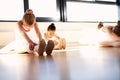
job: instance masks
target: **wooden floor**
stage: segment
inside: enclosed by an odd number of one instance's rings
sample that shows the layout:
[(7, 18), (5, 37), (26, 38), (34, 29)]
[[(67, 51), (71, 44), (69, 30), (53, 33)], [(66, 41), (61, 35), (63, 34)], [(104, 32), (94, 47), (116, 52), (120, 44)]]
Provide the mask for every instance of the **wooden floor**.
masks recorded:
[(53, 51), (53, 53), (51, 57), (49, 56), (40, 57), (26, 54), (2, 54), (1, 52), (0, 57), (0, 80), (120, 80), (120, 48), (115, 48), (111, 47), (101, 48), (93, 46), (83, 46), (79, 47), (66, 50), (58, 51)]

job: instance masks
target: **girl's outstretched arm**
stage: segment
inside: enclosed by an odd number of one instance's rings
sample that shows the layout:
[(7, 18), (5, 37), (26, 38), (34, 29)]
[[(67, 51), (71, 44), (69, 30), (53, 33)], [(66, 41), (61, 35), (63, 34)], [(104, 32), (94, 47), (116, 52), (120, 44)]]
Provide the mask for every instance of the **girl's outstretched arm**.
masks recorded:
[(57, 34), (53, 35), (58, 39), (60, 39), (60, 38)]
[(35, 23), (34, 26), (34, 28), (39, 39), (40, 42), (42, 40), (42, 36), (37, 23)]

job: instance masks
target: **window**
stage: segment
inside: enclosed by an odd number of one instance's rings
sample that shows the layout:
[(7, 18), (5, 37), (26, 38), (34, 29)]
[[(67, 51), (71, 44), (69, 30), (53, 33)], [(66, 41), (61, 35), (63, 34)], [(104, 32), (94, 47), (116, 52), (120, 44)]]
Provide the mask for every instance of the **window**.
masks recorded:
[(82, 1), (96, 1), (94, 0), (79, 0)]
[(116, 2), (116, 0), (97, 0), (95, 1), (100, 1), (111, 2)]
[(37, 17), (50, 18), (55, 19), (53, 20), (57, 20), (61, 17), (58, 15), (60, 15), (58, 10), (57, 9), (57, 0), (39, 0), (33, 1), (35, 0), (29, 0), (29, 8), (33, 10), (36, 16)]
[(69, 1), (100, 1), (111, 2), (116, 2), (118, 0), (66, 0)]
[[(15, 21), (21, 19), (23, 15), (24, 11), (24, 9), (23, 0), (0, 0), (0, 12), (1, 10), (0, 15), (0, 21)], [(8, 3), (9, 3), (9, 4), (8, 5)]]
[(115, 5), (98, 4), (89, 3), (75, 2), (69, 2), (68, 0), (67, 5), (67, 21), (92, 21), (92, 22), (96, 21), (100, 21), (113, 22), (118, 20), (118, 12), (117, 14), (118, 10), (118, 7)]

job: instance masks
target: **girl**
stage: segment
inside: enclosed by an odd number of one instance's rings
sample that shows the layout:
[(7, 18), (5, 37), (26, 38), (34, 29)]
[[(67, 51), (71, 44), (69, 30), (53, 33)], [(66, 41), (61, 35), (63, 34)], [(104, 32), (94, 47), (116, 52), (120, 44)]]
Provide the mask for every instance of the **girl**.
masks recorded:
[(44, 37), (46, 41), (51, 40), (55, 41), (54, 42), (55, 47), (53, 48), (56, 50), (65, 49), (66, 47), (66, 40), (65, 39), (60, 37), (55, 33), (56, 29), (55, 25), (53, 24), (55, 23), (52, 23), (48, 26), (47, 30), (48, 31), (44, 33)]
[[(100, 42), (99, 40), (99, 45), (102, 46), (106, 46), (119, 47), (120, 45), (120, 36), (119, 32), (120, 28), (120, 21), (118, 21), (116, 26), (104, 26), (100, 28), (99, 29), (102, 34), (101, 37), (105, 36), (104, 37), (104, 39), (102, 38)], [(103, 40), (102, 41), (102, 39), (103, 39)]]
[(37, 22), (36, 21), (35, 15), (34, 15), (32, 10), (31, 9), (27, 9), (29, 10), (26, 10), (26, 12), (23, 17), (22, 20), (18, 21), (18, 26), (20, 34), (21, 36), (22, 34), (21, 38), (19, 35), (18, 37), (19, 39), (17, 40), (21, 40), (19, 42), (25, 46), (28, 52), (29, 51), (31, 53), (35, 53), (32, 51), (38, 51), (36, 52), (40, 55), (38, 56), (43, 56), (44, 49), (46, 51), (47, 55), (51, 55), (52, 51), (54, 47), (54, 44), (52, 40), (49, 40), (47, 44), (46, 44), (44, 39), (42, 39), (41, 33), (40, 33)]

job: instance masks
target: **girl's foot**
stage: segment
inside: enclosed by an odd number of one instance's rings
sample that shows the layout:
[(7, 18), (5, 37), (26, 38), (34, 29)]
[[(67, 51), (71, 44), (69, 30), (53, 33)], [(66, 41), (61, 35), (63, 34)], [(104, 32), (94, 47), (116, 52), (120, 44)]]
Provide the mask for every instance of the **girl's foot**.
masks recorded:
[(62, 48), (65, 49), (66, 49), (66, 41), (63, 37), (62, 42)]
[(45, 48), (46, 44), (44, 39), (43, 38), (40, 42), (39, 48), (38, 51), (39, 56), (43, 56), (43, 55)]
[(54, 46), (54, 42), (51, 40), (49, 40), (47, 45), (46, 48), (46, 52), (48, 56), (50, 56), (53, 50)]

